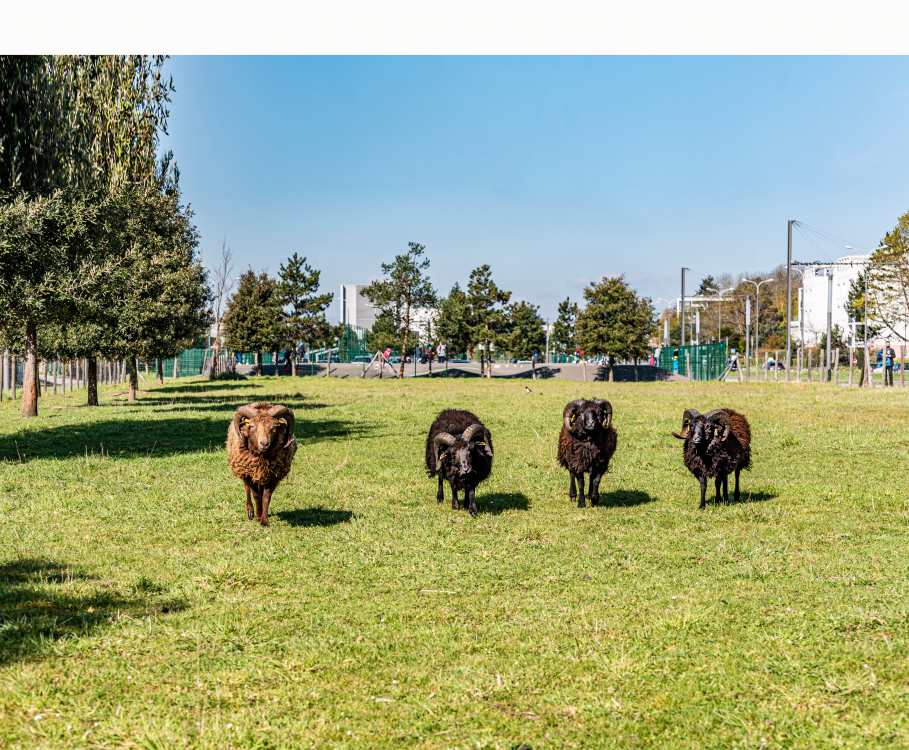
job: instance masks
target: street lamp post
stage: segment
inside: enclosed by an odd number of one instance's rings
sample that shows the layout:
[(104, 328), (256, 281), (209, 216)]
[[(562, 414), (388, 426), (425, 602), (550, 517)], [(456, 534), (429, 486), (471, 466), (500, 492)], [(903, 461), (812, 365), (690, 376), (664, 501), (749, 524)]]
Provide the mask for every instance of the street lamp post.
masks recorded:
[(722, 290), (707, 287), (706, 290), (717, 292), (719, 298), (718, 321), (718, 332), (717, 343), (719, 343), (722, 337), (721, 331), (722, 309), (722, 294), (734, 290), (734, 288), (729, 288)]
[[(748, 372), (748, 378), (750, 381), (750, 326), (746, 324), (746, 356)], [(741, 281), (754, 284), (756, 288), (756, 312), (759, 313), (759, 298), (758, 294), (760, 285), (771, 279), (764, 280), (759, 283), (749, 279), (743, 278)], [(756, 315), (755, 328), (757, 332), (759, 325), (759, 321), (757, 313)], [(756, 339), (756, 345), (755, 349), (757, 349), (757, 336)]]

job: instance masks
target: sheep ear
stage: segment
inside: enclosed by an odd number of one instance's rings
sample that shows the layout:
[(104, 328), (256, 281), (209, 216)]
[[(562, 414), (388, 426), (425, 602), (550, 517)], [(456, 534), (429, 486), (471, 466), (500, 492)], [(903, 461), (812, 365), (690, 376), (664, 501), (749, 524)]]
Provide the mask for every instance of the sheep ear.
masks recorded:
[(602, 424), (604, 428), (608, 428), (611, 424), (613, 411), (612, 406), (609, 401), (602, 399), (594, 399), (593, 402), (600, 406), (604, 413)]
[(683, 414), (683, 421), (682, 430), (680, 435), (672, 434), (681, 439), (686, 439), (690, 436), (691, 428), (691, 424), (697, 417), (701, 416), (700, 413), (693, 409), (687, 409)]

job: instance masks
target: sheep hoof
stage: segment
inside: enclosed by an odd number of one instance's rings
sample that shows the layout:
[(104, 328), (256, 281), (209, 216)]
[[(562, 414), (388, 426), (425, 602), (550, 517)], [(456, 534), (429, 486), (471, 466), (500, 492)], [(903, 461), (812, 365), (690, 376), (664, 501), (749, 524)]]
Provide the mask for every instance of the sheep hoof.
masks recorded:
[(473, 508), (469, 508), (469, 514), (473, 517), (478, 517), (478, 513), (477, 509)]
[(254, 520), (255, 516), (253, 511), (249, 510), (248, 512), (247, 510), (248, 519), (250, 520)]
[(580, 508), (585, 508), (586, 506), (584, 499), (582, 499), (578, 501), (578, 503), (577, 507)]
[(266, 519), (261, 519), (260, 522), (261, 526), (266, 527), (268, 526), (268, 520)]

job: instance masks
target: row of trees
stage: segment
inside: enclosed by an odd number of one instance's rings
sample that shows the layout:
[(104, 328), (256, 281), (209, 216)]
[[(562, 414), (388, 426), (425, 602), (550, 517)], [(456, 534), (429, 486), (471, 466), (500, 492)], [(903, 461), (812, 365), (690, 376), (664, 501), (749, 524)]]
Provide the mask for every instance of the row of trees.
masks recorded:
[[(407, 351), (414, 309), (435, 310), (435, 330), (428, 331), (428, 338), (445, 342), (449, 353), (468, 353), (478, 357), (487, 376), (491, 377), (490, 359), (492, 351), (508, 351), (513, 357), (524, 359), (543, 352), (546, 346), (545, 324), (538, 307), (522, 300), (511, 303), (511, 292), (502, 289), (494, 282), (489, 264), (471, 271), (465, 290), (456, 282), (447, 297), (439, 298), (428, 277), (429, 262), (423, 244), (408, 243), (408, 251), (381, 267), (386, 279), (373, 282), (363, 293), (379, 309), (370, 344), (377, 347), (400, 346), (402, 353)], [(567, 299), (560, 307), (550, 346), (558, 351), (574, 352), (579, 347), (588, 356), (600, 355), (627, 358), (643, 357), (649, 353), (648, 344), (654, 329), (654, 313), (650, 299), (642, 298), (620, 276), (601, 279), (584, 290), (585, 306), (581, 311)], [(403, 377), (403, 361), (398, 377)]]
[(25, 359), (21, 417), (38, 415), (38, 363), (40, 359), (88, 359), (88, 405), (97, 406), (97, 358), (129, 360), (131, 401), (136, 399), (138, 357), (164, 359), (185, 349), (209, 326), (211, 294), (198, 251), (199, 237), (190, 207), (182, 202), (178, 171), (172, 155), (157, 156), (160, 135), (165, 132), (173, 83), (162, 75), (162, 56), (0, 56), (0, 345)]

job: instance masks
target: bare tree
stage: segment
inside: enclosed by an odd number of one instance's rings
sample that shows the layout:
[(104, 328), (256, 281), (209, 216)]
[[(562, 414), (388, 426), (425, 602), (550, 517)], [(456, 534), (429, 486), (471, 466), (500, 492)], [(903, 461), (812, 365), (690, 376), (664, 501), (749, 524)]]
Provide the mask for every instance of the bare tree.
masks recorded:
[(235, 286), (235, 280), (232, 276), (233, 271), (232, 254), (231, 248), (226, 246), (226, 236), (222, 243), (221, 257), (219, 265), (212, 269), (213, 294), (215, 305), (215, 325), (214, 358), (212, 372), (212, 377), (217, 377), (218, 356), (223, 345), (222, 338), (222, 328), (223, 318), (226, 313), (227, 302)]

